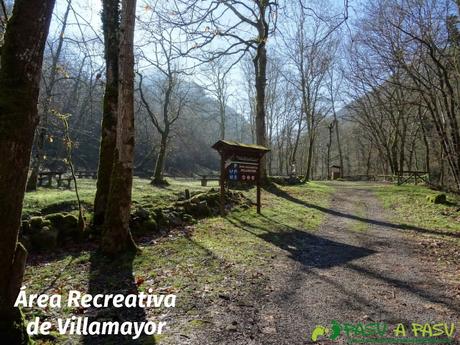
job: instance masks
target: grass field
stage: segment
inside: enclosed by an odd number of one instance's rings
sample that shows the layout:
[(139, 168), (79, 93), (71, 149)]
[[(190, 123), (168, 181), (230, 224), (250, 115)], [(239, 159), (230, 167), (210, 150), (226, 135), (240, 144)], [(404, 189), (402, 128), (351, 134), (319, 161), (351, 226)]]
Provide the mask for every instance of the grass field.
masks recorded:
[[(263, 191), (262, 196), (263, 207), (261, 216), (256, 213), (255, 207), (235, 210), (225, 217), (213, 217), (200, 220), (197, 224), (173, 229), (168, 234), (144, 236), (136, 239), (143, 252), (136, 255), (126, 254), (110, 262), (98, 253), (96, 244), (89, 242), (60, 249), (53, 253), (33, 254), (29, 256), (24, 283), (29, 293), (65, 294), (70, 290), (92, 293), (136, 293), (151, 288), (158, 293), (173, 293), (178, 295), (177, 309), (173, 310), (158, 309), (134, 310), (84, 310), (79, 308), (43, 309), (35, 307), (24, 309), (28, 321), (37, 316), (56, 324), (56, 318), (80, 315), (96, 319), (113, 317), (114, 312), (129, 320), (162, 320), (171, 321), (170, 327), (180, 331), (185, 336), (192, 334), (207, 324), (203, 314), (214, 312), (212, 308), (223, 298), (229, 298), (236, 292), (243, 294), (256, 287), (263, 287), (266, 283), (266, 271), (276, 260), (278, 254), (297, 251), (295, 240), (286, 242), (286, 238), (296, 239), (299, 232), (313, 232), (324, 222), (334, 191), (334, 184), (312, 182), (305, 185), (286, 187), (277, 186)], [(426, 196), (435, 193), (427, 188), (419, 186), (397, 186), (386, 184), (349, 184), (350, 188), (369, 188), (380, 200), (395, 223), (419, 227), (441, 234), (460, 232), (459, 198), (449, 194), (447, 205), (438, 205), (427, 202)], [(136, 179), (134, 185), (133, 200), (139, 204), (147, 203), (162, 206), (171, 204), (184, 190), (201, 191), (217, 187), (217, 181), (208, 187), (201, 187), (199, 182), (171, 181), (170, 186), (163, 188), (152, 187), (146, 180)], [(41, 189), (36, 192), (27, 194), (24, 205), (24, 213), (36, 213), (52, 204), (75, 201), (75, 194), (71, 191)], [(94, 197), (95, 183), (91, 180), (83, 180), (79, 184), (83, 201), (90, 206)], [(61, 344), (68, 340), (55, 333), (48, 337), (36, 339), (39, 344)], [(168, 343), (168, 337), (159, 336), (142, 339), (143, 344)], [(358, 221), (350, 224), (350, 231), (365, 232), (368, 225)], [(365, 204), (356, 202), (354, 214), (365, 216)], [(255, 189), (244, 192), (250, 199), (255, 200)], [(72, 336), (72, 340), (83, 340), (78, 336)], [(104, 344), (111, 344), (110, 339), (105, 339)], [(113, 344), (117, 344), (117, 339), (113, 339)]]
[(447, 194), (447, 204), (435, 204), (427, 201), (426, 196), (440, 193), (423, 186), (409, 185), (404, 185), (400, 186), (394, 185), (376, 185), (372, 188), (382, 202), (384, 207), (391, 210), (395, 220), (403, 224), (419, 227), (442, 233), (460, 233), (460, 196), (453, 194)]
[[(192, 191), (203, 191), (218, 187), (218, 182), (214, 181), (208, 182), (208, 187), (202, 187), (199, 181), (173, 180), (169, 180), (170, 185), (161, 188), (151, 185), (147, 179), (143, 179), (135, 178), (133, 186), (133, 202), (138, 203), (148, 202), (161, 206), (167, 205), (176, 200), (179, 193), (183, 193), (186, 188)], [(68, 190), (44, 188), (40, 188), (35, 192), (26, 193), (23, 208), (23, 214), (32, 214), (39, 211), (48, 206), (65, 202), (76, 202), (75, 190)], [(81, 200), (87, 205), (92, 205), (96, 190), (96, 180), (88, 179), (78, 179), (78, 187)]]
[[(306, 185), (291, 187), (279, 187), (272, 192), (262, 191), (262, 215), (257, 214), (255, 208), (235, 211), (226, 217), (215, 217), (202, 220), (196, 225), (174, 230), (169, 235), (158, 238), (148, 237), (137, 239), (143, 252), (135, 256), (127, 255), (110, 262), (97, 253), (95, 245), (89, 244), (59, 251), (53, 254), (30, 255), (24, 282), (29, 293), (65, 293), (71, 289), (92, 293), (142, 291), (151, 288), (158, 292), (176, 293), (180, 298), (176, 314), (185, 315), (183, 320), (175, 318), (176, 323), (183, 323), (179, 328), (185, 333), (202, 326), (202, 320), (195, 315), (201, 304), (208, 304), (233, 291), (244, 289), (253, 284), (263, 284), (264, 276), (263, 272), (283, 245), (279, 241), (279, 235), (299, 231), (315, 231), (326, 216), (321, 211), (292, 202), (292, 198), (324, 207), (328, 206), (334, 189), (316, 182)], [(187, 188), (191, 190), (203, 190), (214, 186), (202, 188), (197, 182), (174, 182), (167, 188), (152, 187), (147, 181), (135, 180), (134, 200), (141, 203), (148, 202), (160, 205), (169, 203), (177, 198), (177, 194)], [(37, 192), (28, 194), (25, 201), (25, 212), (33, 213), (53, 203), (74, 200), (73, 192), (41, 189)], [(38, 316), (55, 324), (57, 318), (80, 314), (84, 311), (68, 308), (56, 309), (25, 308), (27, 320)], [(94, 181), (85, 181), (80, 184), (82, 199), (90, 204), (94, 194)], [(171, 318), (167, 310), (147, 310), (144, 319)], [(55, 334), (45, 339), (38, 339), (39, 343), (62, 343), (64, 339)], [(244, 193), (254, 199), (255, 191), (251, 190)], [(145, 339), (145, 344), (154, 344), (154, 339)]]

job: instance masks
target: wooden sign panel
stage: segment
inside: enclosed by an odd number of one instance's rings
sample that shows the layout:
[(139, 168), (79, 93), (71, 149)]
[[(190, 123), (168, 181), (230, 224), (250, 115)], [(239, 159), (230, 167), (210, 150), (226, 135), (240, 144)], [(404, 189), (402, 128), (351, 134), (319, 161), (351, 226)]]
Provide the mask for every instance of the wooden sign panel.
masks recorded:
[(227, 180), (232, 181), (255, 183), (257, 182), (258, 172), (258, 163), (241, 161), (229, 161), (227, 169)]

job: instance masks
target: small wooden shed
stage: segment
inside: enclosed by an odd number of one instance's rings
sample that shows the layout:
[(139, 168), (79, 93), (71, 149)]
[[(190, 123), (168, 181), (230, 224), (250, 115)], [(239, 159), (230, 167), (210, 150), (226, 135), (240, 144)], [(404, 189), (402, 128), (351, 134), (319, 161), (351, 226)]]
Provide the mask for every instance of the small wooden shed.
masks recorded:
[(342, 170), (341, 166), (336, 165), (332, 165), (330, 168), (330, 178), (331, 180), (335, 180), (341, 177), (342, 175)]

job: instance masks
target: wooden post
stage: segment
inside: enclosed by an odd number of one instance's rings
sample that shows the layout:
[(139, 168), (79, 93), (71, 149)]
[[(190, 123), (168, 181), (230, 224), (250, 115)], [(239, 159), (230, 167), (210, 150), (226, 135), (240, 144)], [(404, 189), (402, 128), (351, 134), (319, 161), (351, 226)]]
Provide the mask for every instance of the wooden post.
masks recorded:
[(261, 214), (261, 197), (260, 178), (260, 159), (259, 157), (258, 161), (257, 178), (256, 176), (257, 183), (257, 213), (260, 214)]
[(223, 152), (221, 154), (220, 174), (220, 210), (221, 216), (225, 216), (225, 185), (224, 187), (225, 179), (225, 156)]

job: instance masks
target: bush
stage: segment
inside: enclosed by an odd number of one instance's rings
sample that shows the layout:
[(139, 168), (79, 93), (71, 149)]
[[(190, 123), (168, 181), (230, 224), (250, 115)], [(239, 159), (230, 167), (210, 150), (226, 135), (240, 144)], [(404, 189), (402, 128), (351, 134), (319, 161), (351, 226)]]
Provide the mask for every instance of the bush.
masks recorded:
[(428, 202), (435, 204), (443, 204), (447, 203), (447, 198), (446, 194), (436, 194), (434, 195), (428, 195), (426, 198)]

